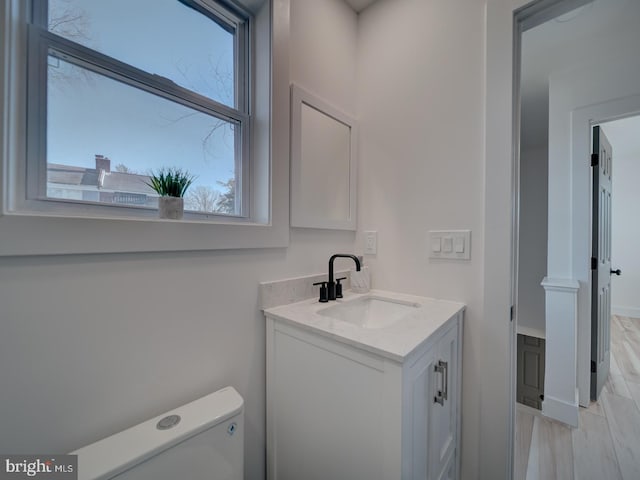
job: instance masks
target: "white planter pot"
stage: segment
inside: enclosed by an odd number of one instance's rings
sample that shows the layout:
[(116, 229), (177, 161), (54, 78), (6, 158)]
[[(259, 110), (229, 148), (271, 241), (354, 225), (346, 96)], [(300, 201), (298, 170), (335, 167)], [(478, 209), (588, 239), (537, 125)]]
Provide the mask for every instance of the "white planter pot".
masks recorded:
[(183, 218), (184, 208), (184, 199), (180, 197), (163, 196), (158, 198), (159, 218), (168, 219), (173, 219), (175, 220)]

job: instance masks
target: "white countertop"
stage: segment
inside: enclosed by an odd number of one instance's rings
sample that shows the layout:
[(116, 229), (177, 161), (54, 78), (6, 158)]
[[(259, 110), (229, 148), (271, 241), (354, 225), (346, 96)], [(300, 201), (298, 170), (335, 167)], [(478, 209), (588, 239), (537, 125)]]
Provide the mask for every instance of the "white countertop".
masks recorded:
[[(266, 309), (264, 312), (266, 316), (322, 335), (336, 340), (386, 357), (401, 362), (416, 349), (428, 341), (429, 337), (466, 306), (462, 303), (372, 289), (368, 294), (356, 294), (349, 291), (344, 293), (344, 298), (322, 304), (316, 298), (299, 302)], [(386, 327), (373, 329), (362, 327), (326, 316), (320, 315), (318, 311), (334, 305), (369, 296), (382, 297), (405, 302), (411, 302), (419, 305), (416, 309), (395, 323)]]

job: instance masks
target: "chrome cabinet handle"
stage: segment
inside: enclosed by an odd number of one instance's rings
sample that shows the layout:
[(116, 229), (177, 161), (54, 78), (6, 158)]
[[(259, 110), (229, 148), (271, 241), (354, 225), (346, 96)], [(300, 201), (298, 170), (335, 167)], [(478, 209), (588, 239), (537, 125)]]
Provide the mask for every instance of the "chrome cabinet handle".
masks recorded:
[(437, 393), (434, 398), (434, 402), (444, 406), (444, 402), (448, 397), (448, 363), (439, 359), (434, 368), (434, 372), (442, 374), (441, 381), (441, 389), (437, 391)]

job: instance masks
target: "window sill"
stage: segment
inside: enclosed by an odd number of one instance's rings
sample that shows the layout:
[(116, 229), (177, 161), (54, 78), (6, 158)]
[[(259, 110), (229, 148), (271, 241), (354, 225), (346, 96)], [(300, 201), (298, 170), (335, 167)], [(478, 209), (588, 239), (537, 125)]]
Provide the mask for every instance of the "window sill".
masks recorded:
[(13, 204), (20, 205), (10, 209), (5, 209), (4, 215), (13, 216), (42, 217), (71, 218), (90, 220), (110, 220), (130, 222), (162, 222), (185, 223), (195, 223), (211, 225), (245, 225), (249, 224), (258, 225), (268, 225), (267, 212), (262, 212), (262, 217), (255, 218), (202, 212), (200, 213), (185, 210), (183, 218), (176, 220), (160, 218), (157, 208), (147, 207), (140, 208), (123, 205), (96, 204), (53, 199), (51, 200), (38, 200), (14, 201)]
[(288, 225), (283, 219), (268, 225), (252, 223), (218, 223), (188, 220), (170, 220), (155, 218), (104, 218), (70, 217), (51, 215), (10, 213), (0, 217), (0, 256), (80, 254), (209, 250), (287, 247), (289, 239)]

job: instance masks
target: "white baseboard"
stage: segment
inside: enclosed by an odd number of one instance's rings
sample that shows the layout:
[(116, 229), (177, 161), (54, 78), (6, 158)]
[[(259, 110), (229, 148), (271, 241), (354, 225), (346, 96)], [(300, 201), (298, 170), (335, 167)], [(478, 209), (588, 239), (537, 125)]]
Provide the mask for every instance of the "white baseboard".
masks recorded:
[(544, 339), (546, 338), (544, 330), (529, 327), (518, 324), (517, 327), (517, 334), (520, 334), (532, 337)]
[(579, 408), (577, 400), (573, 403), (569, 403), (552, 397), (549, 397), (545, 394), (544, 400), (542, 404), (542, 414), (545, 416), (564, 423), (573, 427), (578, 427), (579, 412)]
[(625, 316), (635, 318), (640, 318), (640, 307), (618, 306), (612, 306), (612, 314), (621, 316)]
[(526, 413), (530, 415), (541, 417), (543, 416), (542, 411), (538, 409), (516, 402), (516, 410), (520, 412)]

